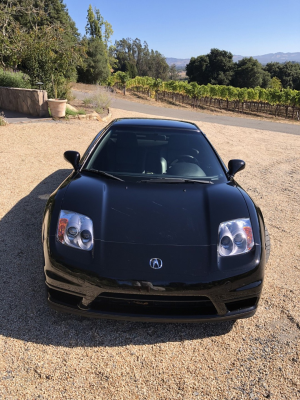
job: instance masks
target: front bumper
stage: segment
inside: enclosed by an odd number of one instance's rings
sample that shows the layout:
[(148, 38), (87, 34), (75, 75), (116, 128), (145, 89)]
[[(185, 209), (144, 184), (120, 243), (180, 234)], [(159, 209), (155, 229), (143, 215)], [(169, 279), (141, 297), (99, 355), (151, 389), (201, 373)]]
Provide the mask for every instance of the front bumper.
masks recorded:
[(53, 291), (48, 291), (48, 305), (53, 309), (60, 312), (65, 312), (92, 318), (98, 318), (122, 320), (130, 321), (147, 322), (182, 323), (189, 323), (212, 322), (232, 320), (243, 318), (248, 318), (254, 315), (257, 309), (257, 300), (249, 299), (249, 304), (255, 301), (256, 305), (249, 305), (234, 311), (227, 311), (225, 315), (211, 314), (204, 315), (200, 314), (178, 314), (174, 315), (156, 314), (132, 313), (129, 308), (126, 312), (117, 312), (92, 308), (83, 309), (79, 300), (78, 305), (67, 303), (66, 300), (58, 299), (57, 296), (53, 295)]
[[(193, 249), (189, 249), (191, 266), (196, 256), (203, 261), (202, 275), (188, 272), (180, 278), (180, 269), (174, 272), (165, 268), (158, 273), (148, 268), (148, 274), (133, 270), (128, 267), (116, 269), (114, 262), (104, 268), (104, 264), (89, 252), (75, 251), (53, 240), (49, 248), (44, 241), (45, 273), (49, 306), (55, 310), (68, 312), (88, 317), (153, 322), (196, 322), (219, 321), (251, 317), (256, 311), (263, 284), (265, 255), (260, 246), (255, 246), (253, 251), (243, 256), (234, 256), (230, 262), (229, 257), (223, 260), (219, 266), (216, 261), (211, 262), (212, 257), (209, 253), (216, 254), (216, 249), (203, 247), (198, 251), (203, 253), (196, 255), (192, 253)], [(117, 263), (119, 254), (111, 253), (115, 258)], [(178, 256), (181, 250), (172, 249)], [(137, 280), (129, 279), (125, 280), (129, 275)], [(116, 280), (115, 275), (121, 277)]]
[(47, 300), (50, 307), (58, 311), (67, 312), (88, 317), (151, 322), (195, 322), (220, 321), (252, 317), (255, 314), (262, 289), (263, 281), (260, 279), (253, 282), (253, 278), (257, 275), (245, 277), (244, 276), (223, 282), (214, 282), (213, 286), (209, 284), (176, 284), (156, 286), (149, 282), (127, 281), (125, 282), (105, 279), (98, 285), (77, 278), (76, 283), (73, 275), (65, 273), (60, 270), (55, 272), (45, 269), (47, 290)]

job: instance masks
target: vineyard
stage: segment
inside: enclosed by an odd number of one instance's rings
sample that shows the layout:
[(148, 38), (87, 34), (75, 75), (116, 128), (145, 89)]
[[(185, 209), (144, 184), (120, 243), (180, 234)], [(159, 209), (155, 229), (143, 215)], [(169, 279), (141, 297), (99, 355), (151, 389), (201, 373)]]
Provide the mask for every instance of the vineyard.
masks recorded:
[(181, 81), (165, 81), (148, 77), (137, 77), (130, 80), (124, 72), (117, 72), (108, 80), (108, 85), (112, 87), (116, 87), (121, 90), (126, 94), (126, 90), (139, 93), (155, 99), (158, 101), (167, 101), (179, 104), (191, 106), (193, 108), (206, 108), (211, 107), (243, 113), (264, 113), (278, 117), (282, 117), (300, 121), (300, 91), (288, 89), (264, 89), (259, 87), (253, 88), (239, 88), (230, 86), (214, 85), (199, 85), (195, 82), (189, 83)]

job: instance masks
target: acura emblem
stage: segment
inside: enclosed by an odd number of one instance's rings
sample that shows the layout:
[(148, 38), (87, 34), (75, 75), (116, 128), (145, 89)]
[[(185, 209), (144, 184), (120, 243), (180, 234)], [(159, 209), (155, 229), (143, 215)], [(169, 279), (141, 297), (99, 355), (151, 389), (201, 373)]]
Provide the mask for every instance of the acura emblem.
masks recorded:
[(162, 268), (163, 264), (162, 260), (158, 258), (152, 258), (149, 263), (150, 267), (154, 269), (158, 269)]

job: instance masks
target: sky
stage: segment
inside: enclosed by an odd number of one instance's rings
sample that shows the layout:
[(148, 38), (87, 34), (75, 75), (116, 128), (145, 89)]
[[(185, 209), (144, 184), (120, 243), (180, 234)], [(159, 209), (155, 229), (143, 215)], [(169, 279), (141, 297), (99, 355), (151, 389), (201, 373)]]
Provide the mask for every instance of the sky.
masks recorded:
[(166, 57), (187, 58), (209, 53), (211, 48), (230, 51), (233, 55), (254, 56), (279, 52), (300, 52), (300, 0), (166, 0), (63, 0), (81, 35), (85, 33), (86, 17), (89, 4), (99, 9), (102, 16), (111, 24), (114, 31), (112, 38), (112, 43), (123, 38), (139, 38), (142, 42), (146, 41), (151, 49), (157, 50)]

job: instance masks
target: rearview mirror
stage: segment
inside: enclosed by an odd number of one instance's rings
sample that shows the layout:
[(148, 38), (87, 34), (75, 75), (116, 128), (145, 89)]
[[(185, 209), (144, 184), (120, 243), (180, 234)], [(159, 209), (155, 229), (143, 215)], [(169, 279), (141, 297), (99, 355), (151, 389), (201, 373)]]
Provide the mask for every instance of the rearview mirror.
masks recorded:
[(73, 167), (75, 170), (76, 171), (78, 170), (79, 166), (80, 154), (76, 151), (66, 151), (64, 154), (64, 156), (65, 160), (69, 162)]
[(233, 159), (229, 161), (228, 165), (228, 169), (229, 169), (228, 173), (231, 179), (232, 178), (233, 178), (236, 173), (244, 169), (246, 164), (245, 163), (243, 160), (235, 159)]

